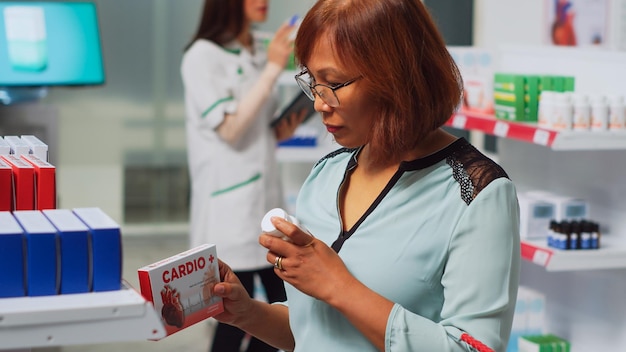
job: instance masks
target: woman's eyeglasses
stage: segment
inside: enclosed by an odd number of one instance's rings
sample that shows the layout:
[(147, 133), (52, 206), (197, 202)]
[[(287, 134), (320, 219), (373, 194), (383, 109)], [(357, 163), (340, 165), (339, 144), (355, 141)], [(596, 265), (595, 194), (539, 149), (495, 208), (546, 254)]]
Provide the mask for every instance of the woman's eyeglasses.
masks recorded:
[(334, 108), (338, 107), (340, 103), (336, 94), (336, 90), (348, 86), (362, 77), (358, 77), (350, 80), (343, 83), (332, 86), (323, 84), (311, 84), (313, 80), (308, 71), (305, 69), (294, 76), (298, 85), (307, 96), (309, 98), (314, 101), (316, 96), (320, 97), (327, 105)]

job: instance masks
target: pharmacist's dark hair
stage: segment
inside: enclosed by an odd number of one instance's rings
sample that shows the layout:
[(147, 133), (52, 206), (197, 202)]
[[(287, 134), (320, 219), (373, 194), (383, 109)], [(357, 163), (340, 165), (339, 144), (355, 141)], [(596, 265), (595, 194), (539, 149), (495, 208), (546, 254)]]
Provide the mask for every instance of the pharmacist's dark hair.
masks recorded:
[(295, 58), (304, 68), (315, 52), (316, 41), (329, 38), (337, 59), (349, 75), (362, 77), (363, 93), (376, 102), (378, 119), (375, 123), (370, 139), (379, 160), (397, 157), (412, 149), (423, 140), (426, 135), (445, 124), (459, 105), (463, 89), (462, 79), (458, 69), (447, 49), (444, 41), (428, 11), (420, 0), (318, 0), (304, 18), (295, 41)]
[(205, 0), (199, 24), (195, 34), (184, 50), (185, 52), (197, 39), (204, 39), (212, 41), (221, 46), (235, 39), (240, 34), (244, 27), (244, 12), (243, 8), (244, 0)]

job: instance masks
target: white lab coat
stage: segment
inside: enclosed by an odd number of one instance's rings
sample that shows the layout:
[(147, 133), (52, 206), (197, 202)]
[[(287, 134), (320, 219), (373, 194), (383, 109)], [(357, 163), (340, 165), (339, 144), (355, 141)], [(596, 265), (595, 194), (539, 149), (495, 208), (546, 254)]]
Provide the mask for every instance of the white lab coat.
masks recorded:
[(227, 46), (227, 50), (207, 40), (197, 40), (186, 52), (183, 58), (181, 69), (185, 91), (186, 125), (189, 170), (191, 179), (190, 242), (192, 247), (205, 243), (216, 243), (218, 257), (228, 263), (234, 271), (255, 270), (271, 266), (266, 260), (267, 250), (258, 244), (261, 218), (271, 208), (283, 206), (284, 199), (282, 193), (279, 169), (275, 158), (276, 140), (269, 124), (278, 105), (276, 91), (262, 108), (258, 117), (235, 147), (224, 142), (214, 130), (223, 121), (225, 113), (235, 113), (238, 104), (257, 80), (266, 63), (266, 52), (258, 41), (254, 55), (236, 43)]

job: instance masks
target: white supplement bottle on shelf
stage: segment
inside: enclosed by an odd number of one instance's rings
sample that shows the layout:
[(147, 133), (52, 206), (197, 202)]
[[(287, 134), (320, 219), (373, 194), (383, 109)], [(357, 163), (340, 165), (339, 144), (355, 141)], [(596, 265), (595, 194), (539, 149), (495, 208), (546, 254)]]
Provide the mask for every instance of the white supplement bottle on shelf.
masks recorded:
[(538, 115), (538, 126), (545, 128), (552, 128), (552, 119), (554, 112), (554, 94), (557, 92), (549, 91), (542, 91), (540, 94), (539, 106)]
[(552, 128), (559, 130), (572, 130), (573, 112), (573, 108), (570, 99), (569, 93), (565, 92), (554, 92), (553, 97), (554, 101), (552, 119)]
[(608, 128), (608, 118), (609, 110), (606, 99), (605, 95), (594, 95), (591, 99), (591, 131), (606, 131)]
[(591, 119), (591, 107), (589, 103), (588, 96), (584, 94), (580, 93), (573, 93), (571, 94), (573, 109), (573, 120), (572, 129), (576, 131), (587, 131), (590, 129)]
[(618, 131), (626, 129), (626, 112), (624, 104), (624, 97), (620, 95), (612, 95), (608, 97), (609, 113), (608, 126), (609, 130), (614, 130)]

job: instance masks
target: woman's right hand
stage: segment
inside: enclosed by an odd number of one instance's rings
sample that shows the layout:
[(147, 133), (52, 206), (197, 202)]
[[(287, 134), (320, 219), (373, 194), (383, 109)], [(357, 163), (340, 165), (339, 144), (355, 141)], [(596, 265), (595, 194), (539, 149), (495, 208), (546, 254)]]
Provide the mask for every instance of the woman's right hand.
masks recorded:
[(227, 264), (220, 260), (218, 260), (220, 279), (221, 282), (216, 284), (213, 288), (213, 295), (221, 297), (223, 300), (224, 311), (214, 316), (214, 318), (223, 323), (237, 326), (241, 321), (249, 315), (252, 308), (253, 301), (243, 286), (238, 278)]
[(268, 61), (278, 64), (280, 67), (284, 68), (286, 65), (290, 55), (293, 51), (293, 39), (290, 38), (295, 26), (285, 23), (277, 30), (273, 38), (268, 47), (267, 55), (268, 57)]

